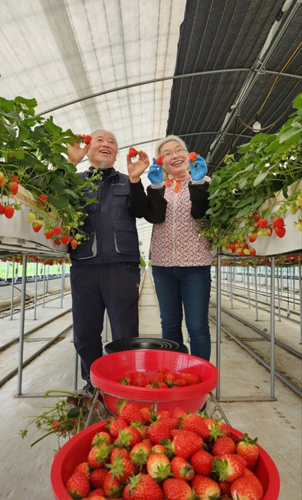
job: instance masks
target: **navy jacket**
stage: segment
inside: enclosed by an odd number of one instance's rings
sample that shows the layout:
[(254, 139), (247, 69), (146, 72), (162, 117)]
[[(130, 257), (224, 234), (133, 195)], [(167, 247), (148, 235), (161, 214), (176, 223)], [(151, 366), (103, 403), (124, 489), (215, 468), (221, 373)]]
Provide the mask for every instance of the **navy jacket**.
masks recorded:
[[(102, 180), (95, 180), (95, 184), (98, 185), (98, 190), (88, 192), (84, 195), (91, 198), (97, 198), (100, 203), (92, 203), (84, 208), (88, 215), (82, 228), (89, 235), (89, 239), (80, 245), (74, 250), (70, 249), (70, 255), (73, 265), (90, 265), (104, 263), (127, 262), (132, 262), (139, 263), (140, 259), (139, 244), (135, 218), (136, 214), (131, 211), (130, 206), (130, 190), (129, 177), (113, 169), (103, 170), (103, 176)], [(84, 180), (92, 176), (94, 170), (91, 166), (87, 171), (78, 174)]]

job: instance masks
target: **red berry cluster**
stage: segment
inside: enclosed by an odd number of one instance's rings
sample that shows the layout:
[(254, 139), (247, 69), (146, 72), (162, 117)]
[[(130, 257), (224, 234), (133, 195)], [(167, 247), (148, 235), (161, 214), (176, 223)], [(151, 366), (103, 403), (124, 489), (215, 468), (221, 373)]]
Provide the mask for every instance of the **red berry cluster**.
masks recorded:
[(154, 412), (149, 408), (139, 409), (134, 405), (125, 401), (121, 405), (118, 416), (108, 420), (106, 427), (100, 427), (100, 431), (93, 436), (86, 460), (76, 466), (66, 484), (66, 490), (72, 498), (103, 500), (110, 498), (118, 498), (122, 500), (160, 500), (214, 499), (226, 498), (233, 499), (262, 500), (264, 495), (263, 486), (253, 471), (257, 463), (259, 455), (257, 439), (251, 440), (246, 434), (238, 441), (236, 433), (220, 420), (209, 418), (204, 414), (187, 413), (184, 409), (178, 408), (173, 411)]
[(166, 368), (162, 367), (155, 371), (150, 373), (136, 371), (130, 372), (123, 376), (123, 377), (119, 382), (124, 385), (129, 385), (137, 387), (151, 388), (159, 388), (161, 389), (177, 387), (184, 387), (197, 384), (201, 382), (199, 378), (196, 374), (183, 372), (181, 373), (174, 373)]

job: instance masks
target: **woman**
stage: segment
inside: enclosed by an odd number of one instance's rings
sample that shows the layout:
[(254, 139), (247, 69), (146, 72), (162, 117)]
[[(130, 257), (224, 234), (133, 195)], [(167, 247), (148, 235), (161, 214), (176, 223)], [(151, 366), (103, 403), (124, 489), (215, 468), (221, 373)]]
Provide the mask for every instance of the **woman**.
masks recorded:
[(208, 243), (196, 233), (195, 220), (204, 217), (208, 207), (208, 189), (210, 178), (206, 176), (207, 168), (204, 159), (199, 156), (194, 164), (189, 161), (189, 154), (185, 144), (179, 137), (171, 135), (157, 142), (154, 154), (162, 156), (162, 166), (155, 164), (155, 158), (149, 170), (148, 177), (151, 182), (146, 195), (140, 178), (146, 167), (146, 153), (140, 151), (138, 161), (133, 162), (127, 157), (130, 186), (130, 202), (136, 213), (140, 212), (140, 216), (154, 224), (151, 246), (151, 258), (154, 281), (159, 303), (163, 338), (183, 343), (182, 327), (183, 311), (184, 306), (185, 319), (190, 341), (191, 354), (198, 356), (209, 361), (211, 350), (211, 343), (208, 316), (211, 277), (210, 279), (210, 269), (212, 257)]

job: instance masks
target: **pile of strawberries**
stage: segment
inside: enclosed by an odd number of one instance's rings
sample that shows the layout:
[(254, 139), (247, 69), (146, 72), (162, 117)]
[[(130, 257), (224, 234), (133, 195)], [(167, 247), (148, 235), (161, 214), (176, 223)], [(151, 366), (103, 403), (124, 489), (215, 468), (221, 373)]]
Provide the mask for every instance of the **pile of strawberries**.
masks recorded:
[(166, 368), (160, 366), (156, 371), (147, 373), (143, 372), (136, 371), (130, 372), (121, 379), (120, 383), (124, 385), (129, 385), (137, 387), (152, 388), (158, 388), (162, 389), (163, 388), (184, 387), (197, 384), (201, 382), (200, 378), (195, 374), (183, 372), (181, 373), (172, 372)]
[(244, 500), (261, 500), (264, 495), (263, 487), (253, 471), (256, 465), (259, 454), (257, 439), (251, 441), (245, 433), (243, 438), (236, 441), (231, 435), (230, 428), (220, 420), (208, 418), (206, 414), (198, 414), (188, 413), (181, 408), (170, 411), (153, 412), (150, 408), (139, 409), (131, 403), (125, 401), (120, 404), (118, 416), (108, 420), (106, 425), (93, 437), (86, 461), (76, 466), (66, 484), (66, 489), (71, 498), (101, 500), (112, 498), (123, 500), (219, 500), (223, 499)]

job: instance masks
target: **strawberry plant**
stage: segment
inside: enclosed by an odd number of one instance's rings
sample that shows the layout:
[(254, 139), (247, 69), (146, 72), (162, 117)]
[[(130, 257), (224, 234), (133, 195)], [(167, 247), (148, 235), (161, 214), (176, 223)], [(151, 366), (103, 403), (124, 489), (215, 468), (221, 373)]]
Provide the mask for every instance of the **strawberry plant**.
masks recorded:
[[(249, 143), (238, 148), (239, 158), (235, 160), (233, 155), (226, 157), (224, 166), (213, 176), (209, 189), (209, 196), (210, 207), (207, 212), (211, 223), (209, 228), (203, 228), (200, 220), (197, 224), (198, 231), (212, 243), (212, 247), (215, 248), (237, 243), (241, 250), (238, 254), (249, 255), (249, 247), (244, 249), (243, 244), (249, 233), (253, 233), (255, 222), (259, 221), (258, 225), (264, 231), (270, 219), (282, 218), (289, 211), (293, 214), (297, 213), (296, 228), (301, 231), (302, 227), (302, 190), (298, 188), (301, 180), (302, 162), (301, 151), (302, 114), (302, 93), (295, 98), (293, 105), (294, 111), (288, 120), (276, 134), (267, 134), (261, 133), (252, 138)], [(283, 193), (284, 199), (275, 213), (274, 210), (278, 194)], [(268, 200), (268, 207), (259, 215), (259, 208)], [(262, 236), (268, 236), (272, 234), (271, 230), (258, 234)], [(278, 236), (283, 237), (285, 233), (282, 226)]]
[[(81, 227), (84, 223), (85, 213), (84, 206), (90, 203), (98, 201), (94, 198), (87, 196), (88, 192), (96, 189), (91, 180), (83, 181), (77, 174), (75, 166), (68, 162), (67, 144), (80, 139), (69, 129), (64, 131), (61, 127), (55, 124), (52, 117), (46, 118), (36, 115), (35, 110), (37, 103), (35, 99), (28, 99), (21, 97), (17, 97), (13, 100), (0, 99), (0, 204), (4, 207), (2, 213), (10, 219), (14, 214), (14, 210), (22, 208), (15, 200), (21, 185), (32, 198), (32, 220), (42, 221), (44, 225), (44, 233), (49, 233), (53, 224), (53, 218), (59, 221), (60, 232), (64, 231), (72, 236), (78, 234), (82, 240), (86, 236)], [(84, 135), (82, 141), (86, 144), (90, 143), (91, 137)], [(38, 227), (34, 223), (33, 228)]]

